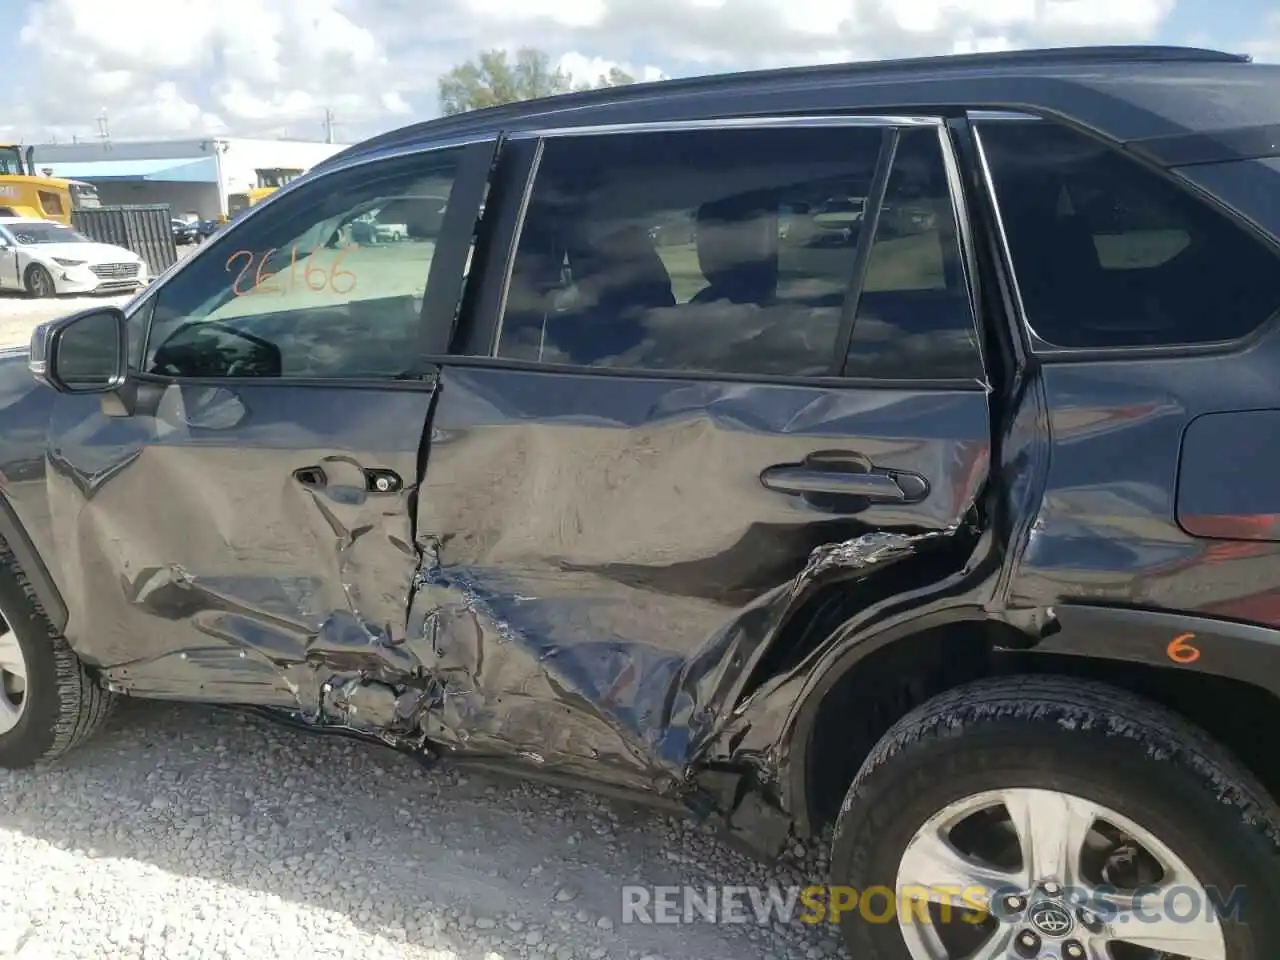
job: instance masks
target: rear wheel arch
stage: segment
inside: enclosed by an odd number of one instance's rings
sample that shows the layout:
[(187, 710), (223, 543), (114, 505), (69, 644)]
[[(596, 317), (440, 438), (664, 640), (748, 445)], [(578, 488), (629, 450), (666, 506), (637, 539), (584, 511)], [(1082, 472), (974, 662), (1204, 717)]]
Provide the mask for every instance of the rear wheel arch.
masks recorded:
[[(897, 721), (924, 702), (976, 679), (1015, 675), (1057, 676), (1084, 681), (1100, 681), (1165, 706), (1231, 750), (1274, 797), (1280, 800), (1280, 761), (1255, 732), (1280, 725), (1280, 694), (1257, 683), (1204, 669), (1204, 658), (1182, 667), (1124, 656), (1140, 640), (1123, 639), (1126, 621), (1121, 617), (1112, 628), (1121, 639), (1105, 647), (1112, 655), (1067, 653), (1072, 647), (1048, 639), (1031, 648), (1027, 635), (1003, 622), (992, 620), (971, 609), (929, 614), (863, 640), (830, 667), (798, 707), (781, 785), (798, 835), (817, 835), (832, 821), (849, 785), (880, 739)], [(1088, 635), (1099, 645), (1106, 643), (1105, 631), (1091, 630)], [(1202, 624), (1197, 619), (1172, 616), (1168, 623)], [(1280, 657), (1264, 649), (1260, 655)]]
[(818, 834), (835, 813), (860, 764), (891, 725), (926, 699), (966, 681), (991, 674), (990, 655), (995, 636), (1015, 628), (991, 621), (978, 607), (936, 610), (862, 638), (845, 648), (821, 673), (796, 709), (794, 722), (787, 738), (786, 765), (782, 775), (782, 789), (799, 835)]

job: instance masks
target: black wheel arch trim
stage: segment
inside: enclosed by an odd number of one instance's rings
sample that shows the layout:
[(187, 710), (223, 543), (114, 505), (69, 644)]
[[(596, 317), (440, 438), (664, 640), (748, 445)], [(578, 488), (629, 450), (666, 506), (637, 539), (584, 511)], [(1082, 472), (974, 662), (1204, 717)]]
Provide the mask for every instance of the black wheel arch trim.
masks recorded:
[(880, 631), (863, 635), (846, 647), (804, 694), (783, 749), (777, 777), (782, 802), (799, 836), (812, 836), (815, 828), (810, 785), (809, 754), (817, 717), (827, 694), (870, 654), (929, 630), (964, 623), (988, 623), (1019, 627), (1025, 636), (1025, 645), (993, 647), (993, 654), (1014, 651), (1133, 663), (1223, 677), (1260, 687), (1280, 699), (1280, 629), (1188, 613), (1068, 603), (1018, 616), (994, 614), (977, 605), (961, 604), (926, 612), (911, 619), (888, 624)]
[(880, 630), (863, 635), (843, 649), (837, 658), (804, 693), (802, 701), (796, 710), (779, 769), (779, 786), (782, 792), (782, 805), (792, 818), (796, 834), (804, 837), (813, 836), (812, 802), (809, 793), (809, 754), (818, 714), (828, 694), (869, 655), (896, 642), (908, 639), (929, 630), (948, 625), (990, 621), (992, 616), (979, 605), (964, 604), (927, 612), (907, 620), (887, 624)]
[(1280, 699), (1280, 628), (1184, 612), (1083, 604), (1065, 604), (1055, 607), (1051, 627), (1028, 651), (1033, 654), (1055, 654), (1127, 662), (1179, 671), (1188, 671), (1240, 681), (1263, 689)]
[(60, 633), (65, 629), (68, 619), (67, 607), (52, 575), (8, 500), (0, 495), (0, 537), (8, 547), (18, 565), (30, 584), (53, 627)]

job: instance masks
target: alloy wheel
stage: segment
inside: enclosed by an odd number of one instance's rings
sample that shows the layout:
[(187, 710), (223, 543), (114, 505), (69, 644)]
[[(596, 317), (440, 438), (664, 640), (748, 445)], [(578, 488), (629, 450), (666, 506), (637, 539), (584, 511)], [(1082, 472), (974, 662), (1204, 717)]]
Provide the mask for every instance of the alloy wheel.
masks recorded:
[(1198, 881), (1186, 864), (1150, 831), (1126, 817), (1089, 800), (1052, 790), (1011, 789), (981, 793), (955, 802), (928, 820), (914, 835), (900, 860), (898, 925), (913, 960), (1228, 960), (1219, 910), (1230, 903), (1230, 891), (1211, 891)]
[(25, 709), (27, 684), (27, 665), (16, 635), (8, 625), (0, 620), (0, 735), (7, 733), (17, 725)]

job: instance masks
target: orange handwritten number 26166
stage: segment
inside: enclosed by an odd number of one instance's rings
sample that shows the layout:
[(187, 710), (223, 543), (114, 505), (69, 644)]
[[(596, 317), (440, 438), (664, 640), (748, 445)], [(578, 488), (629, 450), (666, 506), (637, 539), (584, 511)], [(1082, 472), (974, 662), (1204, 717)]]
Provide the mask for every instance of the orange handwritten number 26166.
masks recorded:
[[(313, 292), (329, 291), (340, 296), (351, 293), (358, 283), (354, 273), (341, 267), (348, 248), (341, 249), (327, 265), (315, 262), (314, 251), (310, 256), (304, 255), (305, 262), (300, 277), (298, 269), (299, 251), (294, 247), (290, 252), (289, 272), (263, 273), (263, 267), (277, 251), (269, 250), (259, 257), (249, 250), (238, 250), (228, 257), (225, 268), (228, 273), (234, 272), (236, 261), (243, 259), (243, 263), (232, 284), (232, 292), (236, 297), (263, 294), (282, 294), (291, 291), (300, 282)], [(246, 276), (253, 269), (252, 283), (246, 284)], [(255, 258), (259, 262), (253, 271)]]

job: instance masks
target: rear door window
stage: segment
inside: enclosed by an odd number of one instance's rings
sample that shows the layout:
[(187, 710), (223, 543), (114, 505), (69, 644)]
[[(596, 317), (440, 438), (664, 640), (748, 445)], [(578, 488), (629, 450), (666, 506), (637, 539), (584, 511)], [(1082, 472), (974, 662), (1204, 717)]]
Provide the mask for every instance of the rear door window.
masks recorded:
[[(890, 181), (889, 206), (874, 239), (865, 228), (866, 206), (886, 131), (877, 125), (640, 132), (547, 140), (520, 237), (498, 341), (499, 357), (578, 366), (738, 375), (806, 377), (840, 374), (912, 379), (978, 376), (981, 371), (937, 130), (931, 127), (904, 129)], [(859, 249), (874, 240), (871, 262), (847, 357), (839, 334)]]
[(1131, 159), (1081, 133), (1048, 121), (1003, 119), (981, 122), (978, 128), (1009, 245), (1012, 264), (1029, 326), (1044, 346), (1064, 348), (1126, 348), (1191, 346), (1238, 339), (1256, 330), (1280, 309), (1280, 264), (1273, 249), (1223, 213)]

